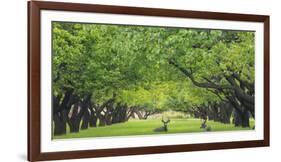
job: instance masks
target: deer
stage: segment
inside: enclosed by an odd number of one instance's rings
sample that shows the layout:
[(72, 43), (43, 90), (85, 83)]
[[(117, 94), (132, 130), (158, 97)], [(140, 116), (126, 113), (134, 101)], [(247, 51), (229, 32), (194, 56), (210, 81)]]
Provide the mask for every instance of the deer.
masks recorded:
[(168, 132), (168, 124), (170, 121), (170, 120), (168, 117), (167, 120), (164, 120), (163, 116), (161, 121), (163, 124), (163, 126), (158, 128), (156, 128), (155, 127), (154, 132)]

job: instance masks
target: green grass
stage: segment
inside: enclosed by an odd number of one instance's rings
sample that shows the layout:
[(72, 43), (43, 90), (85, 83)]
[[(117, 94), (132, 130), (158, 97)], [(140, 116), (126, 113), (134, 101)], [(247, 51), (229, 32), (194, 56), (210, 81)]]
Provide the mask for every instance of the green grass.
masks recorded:
[[(153, 130), (158, 127), (162, 126), (161, 119), (149, 119), (147, 120), (131, 120), (127, 122), (108, 126), (92, 128), (90, 127), (86, 130), (82, 130), (78, 133), (69, 133), (69, 128), (67, 134), (62, 136), (53, 136), (54, 139), (80, 138), (91, 137), (99, 137), (118, 136), (141, 135), (163, 134), (178, 133), (204, 132), (206, 131), (200, 128), (201, 120), (197, 119), (172, 119), (168, 126), (168, 132), (154, 132)], [(211, 127), (211, 131), (228, 131), (247, 130), (251, 130), (254, 124), (254, 120), (250, 120), (250, 128), (235, 127), (233, 124), (223, 124), (218, 122), (210, 121), (207, 122), (207, 125)]]

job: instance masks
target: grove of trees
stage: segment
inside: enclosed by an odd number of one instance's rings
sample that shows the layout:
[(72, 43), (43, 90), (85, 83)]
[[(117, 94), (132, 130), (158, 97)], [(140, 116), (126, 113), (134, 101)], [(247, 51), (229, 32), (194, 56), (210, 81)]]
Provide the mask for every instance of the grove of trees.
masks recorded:
[(193, 117), (225, 123), (233, 123), (237, 126), (249, 127), (249, 117), (255, 118), (254, 58), (254, 32), (238, 31), (157, 27), (71, 23), (63, 22), (53, 22), (52, 35), (53, 39), (52, 60), (52, 100), (53, 104), (52, 108), (53, 130), (53, 135), (62, 135), (67, 133), (67, 124), (71, 132), (78, 132), (89, 127), (99, 127), (128, 121), (131, 117), (146, 120), (150, 115), (169, 110), (178, 111), (189, 114)]

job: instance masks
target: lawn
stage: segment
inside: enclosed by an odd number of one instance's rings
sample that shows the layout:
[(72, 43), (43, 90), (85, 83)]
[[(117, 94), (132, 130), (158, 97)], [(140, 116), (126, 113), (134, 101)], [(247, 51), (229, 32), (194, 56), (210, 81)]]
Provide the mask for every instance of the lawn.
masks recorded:
[[(201, 132), (205, 132), (205, 129), (200, 129), (201, 121), (200, 119), (172, 119), (168, 126), (168, 132), (154, 132), (153, 130), (158, 127), (162, 126), (161, 119), (150, 119), (148, 120), (131, 120), (127, 122), (108, 126), (92, 128), (90, 127), (86, 130), (82, 130), (78, 133), (69, 133), (69, 129), (67, 134), (62, 136), (53, 136), (54, 139), (78, 138), (91, 137), (97, 137), (118, 136), (141, 135), (161, 134), (176, 133), (182, 133)], [(235, 127), (233, 124), (223, 124), (218, 122), (210, 121), (207, 122), (207, 125), (211, 127), (211, 131), (225, 131), (246, 130), (250, 130), (254, 125), (254, 120), (250, 120), (250, 128)]]

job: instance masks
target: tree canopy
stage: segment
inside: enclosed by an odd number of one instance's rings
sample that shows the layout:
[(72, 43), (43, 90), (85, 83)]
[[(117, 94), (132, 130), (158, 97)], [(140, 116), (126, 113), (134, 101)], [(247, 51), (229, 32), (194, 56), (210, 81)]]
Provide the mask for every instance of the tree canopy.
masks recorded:
[[(254, 117), (254, 49), (254, 33), (246, 31), (175, 28), (119, 25), (85, 24), (79, 23), (53, 22), (53, 50), (52, 54), (53, 62), (52, 66), (53, 94), (59, 105), (56, 112), (60, 112), (64, 109), (70, 109), (76, 102), (83, 103), (88, 99), (91, 106), (95, 105), (100, 108), (106, 107), (110, 100), (114, 101), (112, 105), (122, 105), (128, 107), (136, 107), (149, 111), (163, 111), (168, 110), (185, 111), (195, 106), (206, 105), (211, 103), (226, 102), (230, 103), (238, 113), (250, 112)], [(73, 101), (62, 106), (64, 100), (67, 96), (67, 91), (71, 94)], [(99, 112), (98, 107), (94, 112)]]

